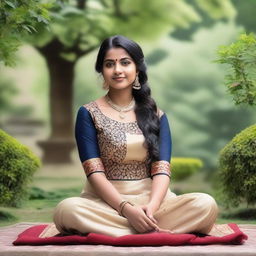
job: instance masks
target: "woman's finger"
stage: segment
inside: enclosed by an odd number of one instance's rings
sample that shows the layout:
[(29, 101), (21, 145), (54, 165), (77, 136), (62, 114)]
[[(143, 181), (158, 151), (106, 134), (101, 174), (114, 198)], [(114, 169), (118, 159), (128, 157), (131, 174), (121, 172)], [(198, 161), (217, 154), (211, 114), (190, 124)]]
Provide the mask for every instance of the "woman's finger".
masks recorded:
[(145, 233), (146, 232), (152, 231), (155, 230), (159, 230), (156, 228), (158, 228), (156, 224), (147, 216), (145, 212), (142, 208), (143, 207), (139, 207), (139, 209), (141, 213), (141, 218), (139, 218), (140, 220), (138, 224), (140, 224), (140, 228), (142, 225), (142, 227)]
[(152, 230), (152, 229), (157, 230), (158, 228), (158, 226), (147, 216), (145, 216), (145, 221), (148, 225), (149, 229)]
[(148, 208), (144, 205), (141, 207), (148, 218), (150, 218), (150, 220), (154, 222), (156, 224), (157, 224), (157, 220), (153, 217), (152, 212), (148, 210)]
[(150, 219), (152, 221), (156, 224), (158, 223), (156, 219), (151, 215), (147, 215)]
[(169, 233), (173, 234), (175, 233), (171, 230), (170, 230), (159, 228), (158, 232), (161, 233)]
[(143, 224), (143, 222), (136, 222), (132, 223), (132, 225), (137, 232), (141, 233), (145, 232), (146, 228), (145, 230), (145, 226), (147, 225)]
[(149, 225), (148, 224), (143, 218), (138, 225), (140, 228), (140, 232), (143, 233), (147, 232), (152, 231), (153, 228)]

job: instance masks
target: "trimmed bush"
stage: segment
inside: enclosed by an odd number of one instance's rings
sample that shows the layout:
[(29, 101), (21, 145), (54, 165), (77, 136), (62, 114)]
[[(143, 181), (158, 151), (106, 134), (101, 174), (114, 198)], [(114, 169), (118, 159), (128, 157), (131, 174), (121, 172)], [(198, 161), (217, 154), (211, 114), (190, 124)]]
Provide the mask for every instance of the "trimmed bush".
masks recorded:
[(203, 166), (203, 164), (201, 160), (196, 158), (183, 158), (175, 157), (171, 159), (172, 178), (173, 180), (178, 181), (184, 180), (193, 174), (199, 171)]
[(222, 149), (220, 153), (219, 168), (219, 175), (221, 187), (222, 192), (224, 201), (227, 205), (231, 205), (238, 206), (240, 202), (244, 200), (249, 204), (256, 204), (256, 125), (252, 125), (244, 130), (238, 134)]
[(12, 206), (17, 207), (21, 202), (27, 196), (27, 185), (32, 179), (34, 173), (40, 166), (40, 162), (39, 158), (34, 155), (28, 148), (20, 143), (15, 139), (0, 129), (0, 205), (7, 206)]

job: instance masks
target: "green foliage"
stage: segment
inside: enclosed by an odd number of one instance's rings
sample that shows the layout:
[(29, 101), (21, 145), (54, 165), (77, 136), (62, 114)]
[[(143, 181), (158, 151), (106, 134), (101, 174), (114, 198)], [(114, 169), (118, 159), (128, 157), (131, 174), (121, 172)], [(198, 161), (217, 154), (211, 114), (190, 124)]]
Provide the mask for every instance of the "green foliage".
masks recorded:
[(227, 205), (232, 205), (237, 206), (243, 199), (249, 204), (255, 204), (256, 202), (256, 135), (256, 125), (252, 125), (244, 130), (238, 134), (221, 150), (220, 154), (219, 167), (219, 171), (220, 183), (222, 187), (222, 191), (224, 200)]
[(234, 6), (237, 11), (236, 20), (237, 24), (242, 25), (245, 30), (246, 31), (250, 33), (251, 32), (252, 32), (256, 33), (255, 19), (256, 1), (254, 0), (248, 0), (244, 1), (238, 0), (232, 0), (232, 2)]
[(213, 64), (210, 60), (216, 58), (215, 53), (217, 47), (221, 44), (228, 44), (232, 42), (239, 32), (238, 28), (233, 24), (217, 23), (210, 29), (202, 29), (195, 33), (192, 42), (183, 42), (170, 38), (164, 38), (157, 46), (165, 51), (167, 56), (171, 56), (164, 59), (156, 65), (149, 65), (149, 80), (153, 95), (159, 105), (168, 115), (173, 136), (173, 156), (193, 157), (201, 159), (205, 166), (205, 170), (213, 171), (217, 168), (218, 153), (234, 135), (252, 123), (255, 118), (255, 114), (252, 109), (239, 107), (235, 109), (231, 98), (225, 91), (224, 86), (221, 86), (225, 72), (221, 64)]
[(150, 53), (150, 54), (146, 56), (145, 60), (148, 66), (151, 65), (155, 65), (159, 62), (163, 60), (168, 56), (168, 52), (162, 49), (156, 49), (154, 50)]
[(256, 213), (256, 209), (254, 208), (248, 208), (244, 209), (236, 209), (235, 211), (229, 212), (224, 212), (221, 214), (222, 218), (230, 219), (234, 219), (249, 220), (255, 220)]
[(31, 187), (29, 191), (29, 198), (30, 200), (37, 199), (46, 199), (48, 197), (48, 193), (44, 190), (40, 188), (36, 187)]
[(19, 206), (21, 200), (25, 198), (27, 194), (27, 184), (32, 181), (33, 173), (38, 169), (40, 165), (40, 161), (27, 147), (20, 144), (17, 140), (10, 136), (2, 130), (0, 130), (0, 189), (0, 204), (6, 206)]
[(80, 188), (74, 188), (60, 189), (53, 191), (46, 191), (38, 187), (31, 187), (29, 191), (29, 200), (45, 199), (49, 200), (62, 199), (69, 197), (76, 196), (74, 195), (80, 194), (81, 190)]
[(233, 95), (234, 102), (238, 105), (239, 104), (256, 105), (256, 39), (255, 35), (251, 33), (250, 35), (244, 34), (240, 35), (239, 39), (235, 42), (227, 46), (220, 46), (218, 52), (219, 58), (216, 62), (227, 64), (232, 67), (231, 68), (226, 76), (226, 81), (225, 83), (229, 92)]
[(1, 223), (3, 221), (14, 221), (18, 219), (13, 215), (7, 211), (1, 210), (0, 211), (0, 219)]
[(236, 13), (236, 11), (231, 1), (216, 0), (212, 1), (196, 0), (195, 0), (199, 8), (203, 10), (208, 13), (212, 18), (217, 19), (229, 17), (234, 17)]
[[(11, 110), (12, 108), (11, 100), (13, 96), (17, 94), (18, 91), (10, 80), (2, 78), (4, 77), (2, 75), (0, 82), (0, 114), (2, 117), (2, 114)], [(1, 119), (0, 121), (1, 123)]]
[(14, 58), (14, 54), (17, 50), (21, 43), (22, 37), (29, 33), (37, 32), (35, 28), (36, 23), (41, 23), (47, 25), (49, 19), (47, 9), (51, 6), (48, 4), (43, 4), (38, 0), (1, 0), (0, 3), (0, 61), (4, 62), (5, 65), (11, 66), (15, 64)]
[(175, 157), (171, 159), (172, 178), (173, 180), (178, 181), (184, 180), (193, 174), (199, 171), (203, 166), (203, 164), (201, 160), (200, 159), (192, 158), (183, 158)]
[(217, 20), (220, 20), (224, 22), (229, 21), (238, 16), (237, 11), (233, 4), (233, 2), (229, 1), (218, 0), (214, 1), (196, 0), (189, 0), (189, 4), (193, 6), (193, 7), (199, 15), (200, 17), (200, 23), (195, 23), (190, 26), (191, 27), (185, 28), (178, 28), (180, 29), (174, 31), (171, 35), (176, 38), (180, 40), (182, 40), (191, 41), (193, 36), (197, 30), (204, 28), (211, 28), (215, 24)]
[[(97, 1), (87, 1), (83, 0), (79, 1), (68, 0), (64, 1), (55, 1), (49, 11), (51, 19), (50, 27), (49, 31), (43, 29), (39, 23), (36, 28), (40, 33), (34, 34), (26, 39), (29, 42), (39, 48), (41, 48), (53, 41), (60, 42), (63, 47), (59, 47), (60, 55), (65, 59), (72, 61), (76, 60), (83, 55), (98, 47), (102, 40), (115, 34), (121, 34), (134, 39), (135, 41), (140, 40), (154, 39), (163, 33), (176, 30), (178, 28), (187, 28), (193, 23), (201, 21), (199, 13), (195, 9), (193, 5), (184, 0), (177, 1), (169, 0), (163, 0), (159, 1), (151, 0), (129, 0), (115, 1), (111, 0)], [(217, 0), (215, 6), (207, 1), (201, 11), (211, 16), (212, 7), (218, 13), (220, 18), (224, 17), (228, 19), (233, 18), (234, 14), (234, 10), (230, 0), (226, 0), (226, 5), (223, 5), (221, 0)], [(227, 12), (227, 6), (229, 7)]]
[(23, 117), (27, 116), (31, 113), (33, 108), (32, 106), (27, 104), (27, 105), (22, 104), (17, 101), (15, 101), (15, 96), (19, 94), (20, 90), (15, 86), (14, 87), (14, 83), (12, 79), (8, 79), (3, 69), (1, 72), (0, 70), (0, 78), (1, 76), (0, 83), (0, 128), (5, 127), (6, 121), (5, 123), (7, 115), (19, 116), (17, 117), (23, 116)]

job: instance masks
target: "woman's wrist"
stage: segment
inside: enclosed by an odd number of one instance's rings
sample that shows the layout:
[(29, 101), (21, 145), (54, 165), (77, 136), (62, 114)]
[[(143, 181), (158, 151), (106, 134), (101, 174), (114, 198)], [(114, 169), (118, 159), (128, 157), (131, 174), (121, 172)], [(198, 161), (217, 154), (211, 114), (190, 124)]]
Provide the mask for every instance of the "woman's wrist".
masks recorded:
[(124, 217), (123, 212), (124, 209), (126, 205), (129, 205), (134, 206), (134, 204), (126, 200), (124, 200), (119, 204), (119, 208), (118, 211), (119, 215)]
[(129, 203), (128, 203), (126, 204), (125, 204), (122, 210), (122, 213), (120, 215), (126, 218), (127, 218), (126, 214), (127, 216), (127, 210), (131, 209), (134, 205)]
[(153, 208), (154, 211), (157, 211), (160, 207), (160, 203), (155, 201), (150, 201), (148, 204), (149, 206)]

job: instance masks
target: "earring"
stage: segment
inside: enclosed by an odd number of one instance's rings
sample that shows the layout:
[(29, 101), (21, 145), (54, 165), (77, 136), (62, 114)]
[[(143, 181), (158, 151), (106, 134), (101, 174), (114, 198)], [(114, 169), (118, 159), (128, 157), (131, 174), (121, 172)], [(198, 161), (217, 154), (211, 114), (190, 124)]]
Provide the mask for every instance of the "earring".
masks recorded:
[(138, 75), (137, 75), (133, 84), (133, 89), (138, 90), (142, 89), (141, 88), (141, 84), (139, 82)]
[(105, 80), (104, 79), (103, 85), (104, 86), (102, 86), (104, 90), (108, 90), (109, 89), (109, 85), (107, 84)]

